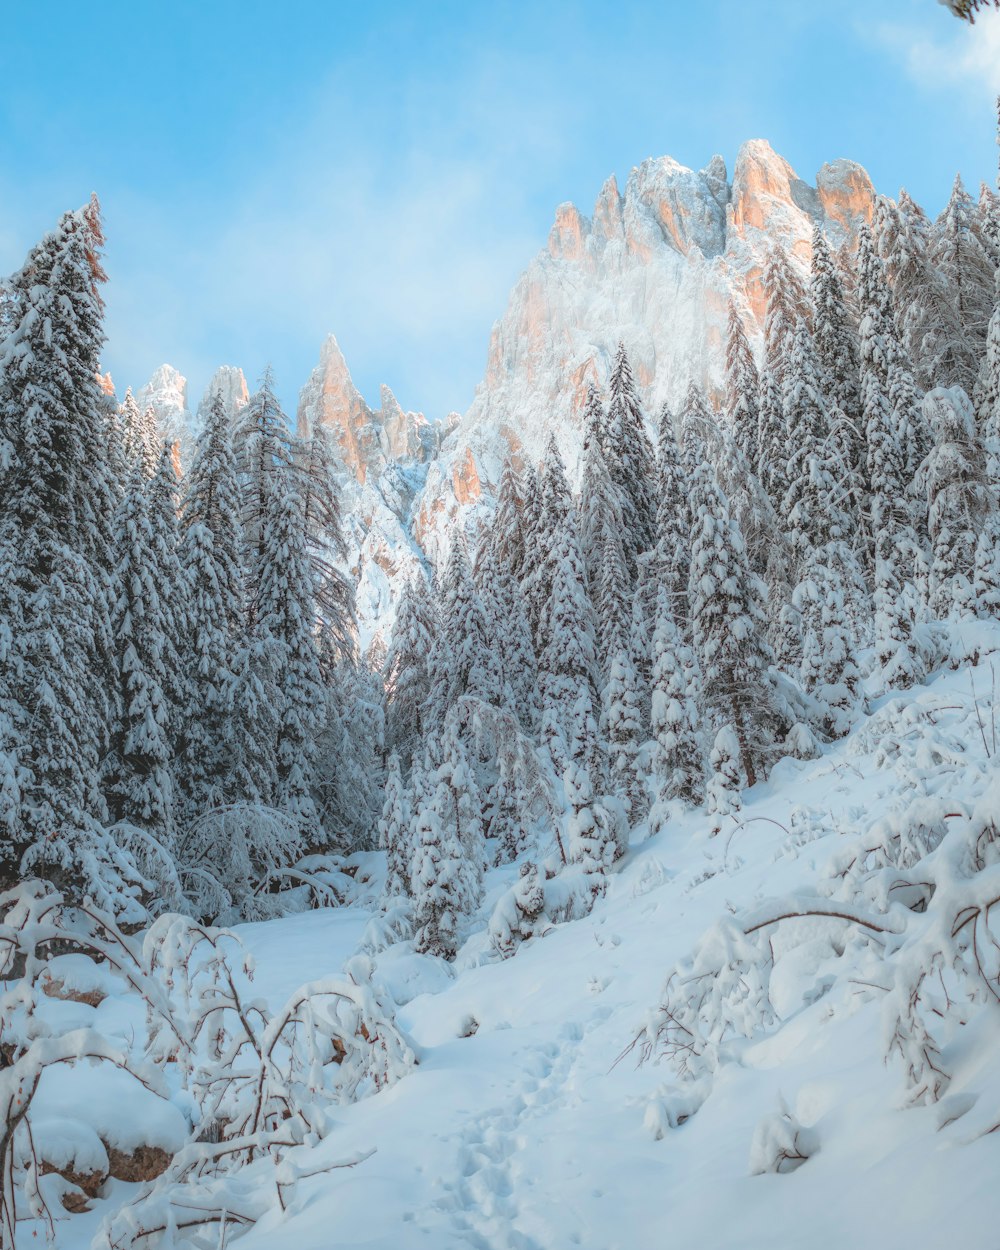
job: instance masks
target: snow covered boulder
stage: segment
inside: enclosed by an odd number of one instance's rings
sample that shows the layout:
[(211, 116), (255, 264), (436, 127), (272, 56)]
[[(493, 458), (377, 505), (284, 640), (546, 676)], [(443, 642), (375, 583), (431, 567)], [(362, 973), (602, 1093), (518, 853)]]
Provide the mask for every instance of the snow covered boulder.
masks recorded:
[(48, 997), (81, 1003), (95, 1008), (120, 986), (107, 966), (98, 963), (84, 954), (67, 954), (51, 958), (41, 979), (41, 988)]
[(132, 1182), (150, 1180), (163, 1173), (190, 1136), (190, 1128), (178, 1107), (148, 1089), (127, 1072), (110, 1064), (77, 1064), (46, 1067), (32, 1104), (33, 1133), (42, 1159), (91, 1198), (108, 1176)]

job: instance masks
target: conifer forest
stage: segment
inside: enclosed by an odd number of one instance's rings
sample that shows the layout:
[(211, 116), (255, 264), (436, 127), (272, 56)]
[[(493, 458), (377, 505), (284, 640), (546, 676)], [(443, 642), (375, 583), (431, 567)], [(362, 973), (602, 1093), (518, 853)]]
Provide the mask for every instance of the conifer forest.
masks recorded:
[[(1000, 1236), (1000, 782), (996, 706), (1000, 640), (1000, 193), (955, 179), (934, 216), (908, 194), (879, 194), (860, 165), (837, 160), (808, 185), (762, 140), (697, 172), (653, 157), (603, 189), (591, 218), (566, 205), (493, 330), (488, 369), (467, 416), (435, 421), (404, 410), (385, 386), (379, 411), (364, 403), (332, 338), (293, 413), (270, 366), (247, 388), (235, 367), (217, 372), (195, 414), (166, 395), (177, 371), (122, 390), (105, 370), (114, 237), (96, 195), (56, 220), (0, 286), (0, 1244), (114, 1250), (355, 1247), (502, 1250), (837, 1247), (988, 1250)], [(937, 23), (992, 31), (990, 5), (950, 4)]]

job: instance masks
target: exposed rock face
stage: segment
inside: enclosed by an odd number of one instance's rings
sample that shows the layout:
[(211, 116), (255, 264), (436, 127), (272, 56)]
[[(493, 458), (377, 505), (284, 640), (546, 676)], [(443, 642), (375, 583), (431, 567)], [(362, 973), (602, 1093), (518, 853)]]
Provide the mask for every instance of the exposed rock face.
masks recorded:
[(405, 412), (386, 385), (381, 388), (380, 409), (372, 410), (355, 386), (335, 336), (329, 335), (321, 350), (320, 360), (301, 393), (298, 409), (298, 431), (304, 434), (315, 421), (334, 430), (345, 467), (363, 485), (370, 473), (379, 474), (391, 463), (406, 459), (423, 460), (435, 449), (434, 431), (422, 413)]
[(349, 570), (355, 583), (361, 646), (366, 649), (378, 636), (387, 639), (402, 585), (420, 569), (423, 555), (414, 539), (413, 503), (424, 483), (428, 464), (438, 450), (442, 425), (433, 426), (421, 413), (404, 410), (386, 384), (380, 388), (380, 408), (374, 410), (358, 392), (336, 340), (331, 334), (322, 347), (319, 362), (301, 392), (298, 408), (298, 433), (304, 437), (316, 422), (328, 426), (336, 437), (343, 466), (341, 487)]
[(588, 381), (605, 385), (618, 339), (623, 339), (651, 422), (664, 402), (678, 406), (691, 380), (699, 381), (715, 396), (721, 394), (725, 321), (731, 300), (742, 311), (752, 342), (759, 343), (765, 301), (761, 278), (769, 248), (779, 244), (805, 272), (810, 262), (812, 229), (818, 222), (837, 247), (873, 212), (874, 190), (863, 168), (844, 159), (822, 167), (814, 185), (806, 182), (764, 141), (754, 139), (740, 148), (731, 181), (721, 156), (696, 173), (667, 158), (649, 159), (631, 171), (622, 194), (613, 176), (603, 185), (590, 219), (571, 204), (559, 205), (547, 243), (514, 287), (506, 311), (492, 332), (486, 372), (469, 411), (443, 444), (440, 463), (432, 466), (416, 509), (420, 542), (433, 560), (444, 554), (455, 515), (494, 492), (505, 455), (515, 448), (522, 457), (539, 460), (550, 433), (554, 433), (573, 480), (580, 470), (582, 408)]

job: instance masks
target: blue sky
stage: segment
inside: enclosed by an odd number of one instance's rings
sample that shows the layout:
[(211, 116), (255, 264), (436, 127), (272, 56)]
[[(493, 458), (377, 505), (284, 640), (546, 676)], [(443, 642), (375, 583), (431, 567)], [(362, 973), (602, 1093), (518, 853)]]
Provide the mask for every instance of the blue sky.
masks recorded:
[(763, 136), (810, 180), (821, 163), (845, 155), (866, 165), (880, 191), (907, 187), (929, 211), (939, 212), (958, 169), (972, 188), (997, 174), (993, 98), (1000, 89), (1000, 18), (984, 16), (969, 30), (932, 0), (662, 0), (658, 3), (389, 3), (103, 0), (36, 0), (6, 6), (0, 97), (0, 270), (10, 272), (61, 213), (97, 190), (104, 206), (108, 239), (108, 365), (120, 387), (140, 384), (165, 360), (189, 376), (194, 402), (217, 363), (239, 364), (252, 382), (269, 360), (290, 408), (328, 330), (337, 334), (359, 388), (372, 400), (385, 380), (406, 407), (422, 407), (432, 418), (467, 406), (484, 367), (489, 331), (515, 278), (545, 240), (556, 203), (571, 198), (587, 212), (608, 173), (624, 177), (643, 157), (666, 154), (697, 168), (719, 151), (730, 166), (742, 140)]

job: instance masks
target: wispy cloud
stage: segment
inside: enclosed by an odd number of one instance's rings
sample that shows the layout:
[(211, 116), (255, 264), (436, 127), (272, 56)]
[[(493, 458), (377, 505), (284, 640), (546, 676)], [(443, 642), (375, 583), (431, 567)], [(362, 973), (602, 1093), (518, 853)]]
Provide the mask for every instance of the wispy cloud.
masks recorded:
[[(318, 92), (311, 115), (298, 132), (263, 144), (259, 162), (228, 181), (221, 173), (211, 204), (142, 201), (126, 195), (108, 200), (113, 287), (108, 295), (111, 367), (132, 372), (149, 370), (166, 357), (190, 375), (196, 392), (218, 362), (219, 343), (233, 342), (234, 362), (254, 373), (270, 357), (296, 356), (300, 376), (278, 380), (291, 400), (327, 331), (336, 332), (357, 380), (369, 394), (379, 379), (396, 384), (401, 402), (440, 416), (450, 406), (466, 407), (483, 368), (490, 324), (502, 311), (508, 290), (545, 235), (529, 198), (542, 167), (553, 159), (557, 128), (546, 123), (556, 101), (539, 90), (529, 97), (508, 73), (482, 59), (457, 81), (405, 93), (391, 88), (359, 98), (334, 85)], [(375, 374), (391, 360), (398, 379)]]
[(1000, 92), (1000, 14), (986, 13), (979, 17), (973, 27), (957, 21), (949, 23), (942, 20), (944, 14), (931, 12), (934, 25), (879, 24), (874, 28), (877, 40), (896, 57), (916, 84), (926, 89), (959, 92), (979, 103), (984, 95), (993, 96)]

